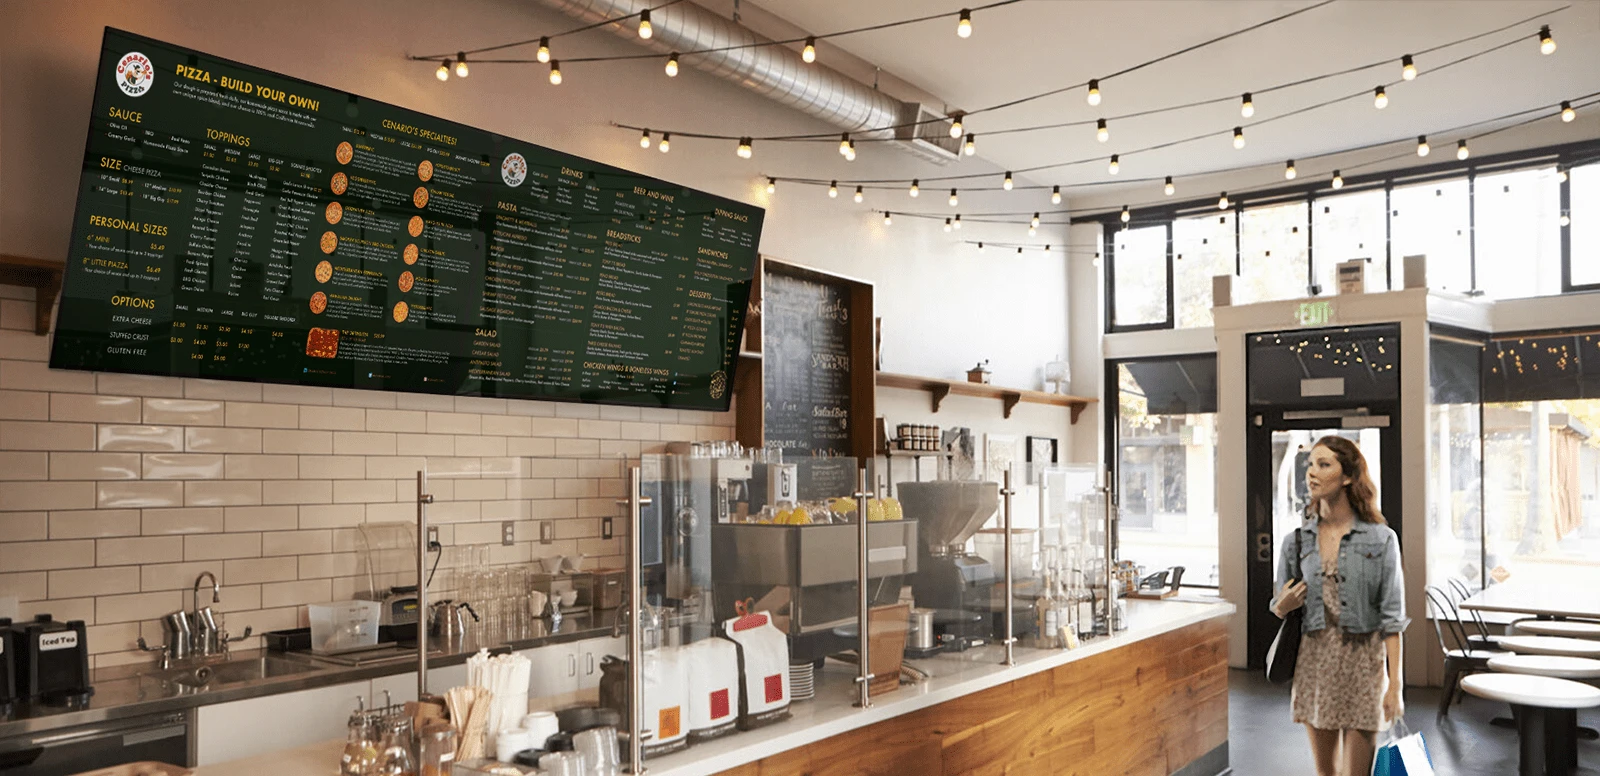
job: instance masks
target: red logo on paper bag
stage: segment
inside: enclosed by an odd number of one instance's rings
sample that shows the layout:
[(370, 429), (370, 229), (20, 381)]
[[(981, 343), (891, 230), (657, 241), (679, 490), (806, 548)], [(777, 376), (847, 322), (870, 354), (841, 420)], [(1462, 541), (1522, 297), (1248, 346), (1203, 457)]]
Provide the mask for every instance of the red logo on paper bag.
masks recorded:
[(146, 56), (138, 52), (131, 52), (124, 55), (119, 61), (116, 67), (116, 80), (119, 87), (126, 95), (136, 97), (141, 96), (149, 90), (153, 83), (153, 64)]
[(776, 674), (764, 678), (765, 703), (771, 703), (781, 702), (784, 699), (782, 675)]
[(711, 719), (714, 721), (730, 715), (731, 709), (729, 690), (725, 688), (715, 691), (710, 694), (710, 699)]

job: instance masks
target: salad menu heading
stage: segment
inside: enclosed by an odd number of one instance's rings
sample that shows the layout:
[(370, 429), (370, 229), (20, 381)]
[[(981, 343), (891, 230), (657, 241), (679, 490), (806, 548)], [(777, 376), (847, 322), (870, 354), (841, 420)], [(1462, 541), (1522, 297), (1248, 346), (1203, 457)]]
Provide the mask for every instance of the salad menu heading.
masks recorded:
[(51, 367), (370, 389), (727, 410), (764, 210), (509, 138), (108, 28), (105, 37)]

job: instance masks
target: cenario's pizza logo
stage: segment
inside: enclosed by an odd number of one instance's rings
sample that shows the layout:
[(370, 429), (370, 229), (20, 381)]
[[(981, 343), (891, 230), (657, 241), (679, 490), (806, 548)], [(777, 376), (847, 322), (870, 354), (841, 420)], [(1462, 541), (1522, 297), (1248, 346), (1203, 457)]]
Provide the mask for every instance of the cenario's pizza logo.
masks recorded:
[(709, 396), (714, 399), (719, 399), (724, 395), (727, 385), (727, 378), (725, 372), (719, 370), (712, 374), (709, 389)]
[(140, 52), (131, 52), (124, 55), (119, 61), (116, 68), (116, 81), (121, 91), (130, 96), (136, 97), (141, 96), (149, 90), (153, 84), (154, 69), (150, 60)]
[(513, 152), (505, 157), (501, 167), (502, 178), (506, 185), (514, 188), (519, 186), (526, 178), (528, 167), (525, 158), (519, 153)]

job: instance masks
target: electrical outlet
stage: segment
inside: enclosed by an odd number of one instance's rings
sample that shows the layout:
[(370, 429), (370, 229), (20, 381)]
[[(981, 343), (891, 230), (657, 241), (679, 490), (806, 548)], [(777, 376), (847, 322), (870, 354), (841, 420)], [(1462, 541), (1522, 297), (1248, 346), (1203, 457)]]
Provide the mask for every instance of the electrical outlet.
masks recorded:
[(546, 545), (553, 544), (555, 539), (554, 532), (554, 525), (553, 521), (541, 521), (539, 524), (540, 543)]
[(515, 541), (515, 521), (502, 521), (502, 544), (506, 546), (514, 545)]
[(439, 530), (437, 526), (429, 526), (427, 530), (427, 542), (430, 548), (440, 544), (439, 535)]
[(610, 539), (614, 537), (613, 521), (613, 517), (605, 517), (602, 521), (602, 539)]

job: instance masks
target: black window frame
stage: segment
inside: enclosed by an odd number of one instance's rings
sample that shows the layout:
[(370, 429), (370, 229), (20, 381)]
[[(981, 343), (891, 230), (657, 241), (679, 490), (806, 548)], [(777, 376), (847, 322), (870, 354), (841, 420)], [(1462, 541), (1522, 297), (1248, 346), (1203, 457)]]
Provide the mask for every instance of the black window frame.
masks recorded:
[[(1104, 313), (1106, 331), (1117, 333), (1171, 329), (1175, 328), (1174, 291), (1173, 287), (1174, 279), (1173, 226), (1171, 219), (1152, 221), (1132, 221), (1123, 224), (1118, 216), (1116, 229), (1107, 227), (1102, 230), (1103, 244), (1102, 254), (1105, 258), (1105, 287), (1106, 301)], [(1165, 226), (1165, 317), (1163, 321), (1135, 324), (1118, 324), (1115, 319), (1116, 315), (1116, 260), (1115, 235), (1124, 229), (1150, 228), (1154, 226)]]

